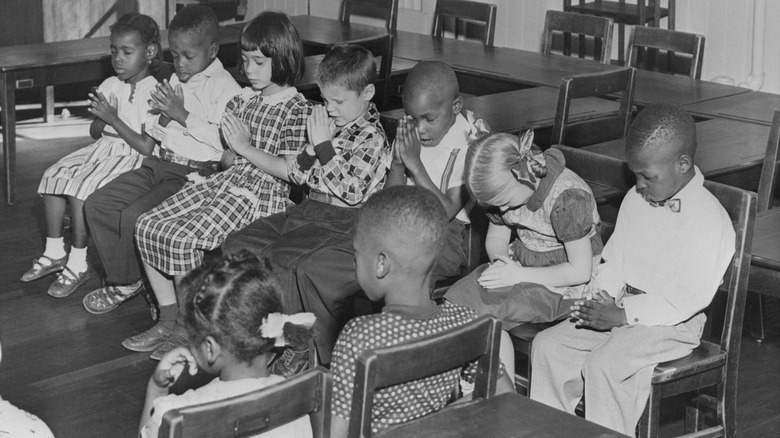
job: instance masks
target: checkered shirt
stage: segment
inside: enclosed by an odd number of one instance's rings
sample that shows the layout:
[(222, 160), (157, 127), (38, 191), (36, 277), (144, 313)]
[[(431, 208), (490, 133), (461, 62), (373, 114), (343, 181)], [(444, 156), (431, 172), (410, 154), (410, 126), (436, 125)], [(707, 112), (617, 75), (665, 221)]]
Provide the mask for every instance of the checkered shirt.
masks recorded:
[(298, 184), (307, 185), (310, 189), (335, 196), (350, 205), (358, 205), (384, 186), (385, 178), (392, 159), (392, 151), (380, 122), (380, 114), (372, 102), (369, 109), (357, 119), (335, 133), (332, 143), (336, 155), (325, 164), (320, 163), (318, 159), (311, 169), (303, 169), (296, 159), (287, 165), (291, 181)]
[[(162, 272), (171, 275), (182, 275), (201, 263), (204, 251), (218, 247), (229, 233), (239, 230), (257, 219), (284, 211), (291, 203), (289, 196), (290, 187), (286, 182), (268, 175), (243, 157), (237, 156), (232, 167), (201, 180), (188, 182), (183, 189), (152, 210), (139, 217), (135, 230), (135, 237), (142, 260)], [(274, 155), (296, 155), (306, 144), (306, 121), (312, 109), (294, 87), (265, 98), (246, 89), (227, 104), (226, 110), (235, 113), (250, 129), (250, 145)]]
[[(446, 303), (441, 305), (438, 314), (429, 319), (415, 319), (388, 312), (358, 317), (350, 321), (341, 332), (335, 347), (331, 367), (334, 377), (332, 413), (349, 420), (354, 385), (356, 360), (363, 351), (395, 345), (451, 329), (465, 324), (477, 318), (476, 313), (465, 307)], [(457, 369), (438, 375), (381, 389), (375, 393), (372, 415), (372, 429), (374, 433), (391, 426), (409, 421), (440, 409), (445, 406), (461, 377), (468, 382), (474, 383), (477, 363), (473, 363), (463, 369)]]

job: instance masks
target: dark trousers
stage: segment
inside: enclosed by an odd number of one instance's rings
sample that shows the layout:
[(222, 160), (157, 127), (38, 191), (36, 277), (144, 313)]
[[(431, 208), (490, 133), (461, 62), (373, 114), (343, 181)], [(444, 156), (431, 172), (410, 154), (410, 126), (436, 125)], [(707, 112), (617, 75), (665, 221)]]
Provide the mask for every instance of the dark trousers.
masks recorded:
[[(134, 240), (134, 230), (137, 219), (142, 214), (154, 208), (183, 187), (187, 180), (186, 175), (196, 170), (189, 167), (162, 161), (155, 157), (147, 157), (140, 168), (124, 173), (88, 197), (85, 203), (85, 213), (88, 224), (106, 273), (106, 280), (109, 284), (124, 285), (138, 281), (143, 278)], [(213, 173), (208, 171), (197, 171), (203, 175)]]

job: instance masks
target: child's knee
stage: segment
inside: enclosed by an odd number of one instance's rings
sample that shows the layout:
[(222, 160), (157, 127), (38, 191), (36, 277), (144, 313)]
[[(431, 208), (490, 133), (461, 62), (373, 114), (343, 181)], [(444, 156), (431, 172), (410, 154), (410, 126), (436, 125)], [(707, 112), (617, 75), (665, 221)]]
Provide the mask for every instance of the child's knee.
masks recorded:
[(618, 359), (614, 354), (606, 350), (596, 349), (589, 354), (583, 365), (583, 374), (586, 380), (589, 380), (597, 376), (603, 376), (614, 375), (623, 366), (623, 362)]

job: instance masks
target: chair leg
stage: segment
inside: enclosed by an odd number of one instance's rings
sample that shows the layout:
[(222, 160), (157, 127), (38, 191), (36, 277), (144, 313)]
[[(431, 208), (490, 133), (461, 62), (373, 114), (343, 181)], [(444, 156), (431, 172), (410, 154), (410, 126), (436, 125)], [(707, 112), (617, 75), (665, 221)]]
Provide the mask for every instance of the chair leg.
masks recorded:
[(652, 388), (644, 411), (638, 423), (636, 433), (638, 438), (658, 438), (659, 434), (660, 420), (660, 396), (655, 392), (655, 388)]
[(764, 298), (762, 294), (758, 293), (749, 293), (747, 299), (748, 299), (749, 323), (751, 327), (751, 335), (758, 343), (763, 342), (765, 338), (764, 315), (763, 306), (764, 308)]
[(43, 122), (54, 122), (54, 87), (50, 85), (45, 87), (41, 91), (41, 101), (43, 116)]

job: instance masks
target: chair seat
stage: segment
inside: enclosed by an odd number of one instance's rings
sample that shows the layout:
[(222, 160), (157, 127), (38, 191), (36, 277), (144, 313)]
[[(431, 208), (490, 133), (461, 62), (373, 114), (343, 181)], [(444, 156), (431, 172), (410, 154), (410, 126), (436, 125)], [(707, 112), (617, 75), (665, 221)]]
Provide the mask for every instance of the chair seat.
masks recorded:
[(655, 368), (652, 379), (652, 383), (655, 384), (666, 382), (701, 373), (710, 369), (714, 369), (725, 365), (727, 357), (727, 353), (721, 349), (720, 345), (706, 341), (702, 341), (701, 344), (688, 355), (682, 358), (662, 363)]
[[(614, 21), (630, 25), (635, 25), (639, 24), (639, 16), (636, 4), (613, 1), (595, 1), (589, 2), (582, 5), (574, 4), (567, 8), (567, 11), (613, 18)], [(640, 23), (643, 25), (653, 20), (654, 11), (652, 6), (645, 6), (645, 23)], [(668, 17), (668, 8), (660, 8), (660, 18)]]

